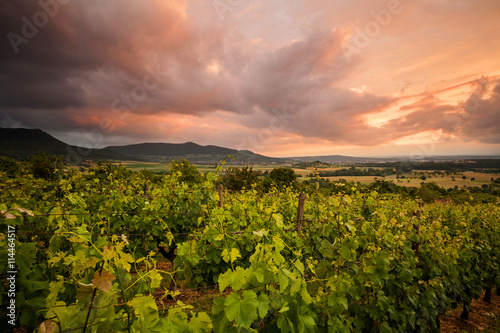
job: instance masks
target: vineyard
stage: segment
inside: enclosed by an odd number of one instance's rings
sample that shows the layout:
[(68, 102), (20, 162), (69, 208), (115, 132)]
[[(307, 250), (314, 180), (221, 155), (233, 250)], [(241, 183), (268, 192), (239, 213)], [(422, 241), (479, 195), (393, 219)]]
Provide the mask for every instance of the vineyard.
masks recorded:
[[(177, 173), (153, 180), (140, 173), (124, 176), (115, 170), (107, 173), (74, 174), (54, 183), (28, 177), (2, 178), (0, 200), (0, 262), (3, 328), (11, 330), (8, 305), (12, 303), (10, 277), (15, 277), (15, 325), (42, 332), (417, 332), (439, 332), (439, 315), (453, 307), (463, 307), (462, 317), (467, 317), (471, 301), (485, 292), (487, 298), (500, 280), (500, 204), (427, 204), (393, 195), (383, 195), (355, 186), (345, 193), (324, 194), (313, 189), (300, 193), (289, 188), (274, 188), (266, 194), (254, 189), (232, 192), (219, 188), (217, 174), (207, 173), (199, 182), (188, 184)], [(216, 296), (213, 301), (188, 304), (181, 301), (180, 290), (211, 290)], [(172, 262), (168, 270), (158, 262)]]

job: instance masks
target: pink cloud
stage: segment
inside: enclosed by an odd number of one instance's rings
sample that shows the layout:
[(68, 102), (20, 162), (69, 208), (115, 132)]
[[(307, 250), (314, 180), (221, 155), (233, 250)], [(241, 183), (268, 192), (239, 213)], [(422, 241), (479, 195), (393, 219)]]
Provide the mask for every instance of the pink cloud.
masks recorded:
[[(76, 0), (62, 8), (39, 33), (15, 54), (7, 38), (0, 41), (5, 52), (0, 57), (0, 124), (21, 124), (27, 127), (40, 127), (56, 133), (80, 133), (84, 131), (102, 131), (102, 143), (122, 141), (191, 141), (235, 147), (244, 146), (253, 138), (255, 150), (274, 152), (310, 145), (316, 147), (373, 147), (377, 149), (423, 133), (440, 133), (449, 140), (472, 142), (479, 147), (499, 147), (500, 142), (498, 122), (498, 78), (500, 63), (500, 24), (496, 19), (500, 13), (500, 3), (492, 0), (476, 4), (469, 1), (399, 2), (400, 8), (384, 18), (392, 2), (336, 1), (298, 1), (284, 5), (281, 1), (242, 1), (220, 18), (210, 1), (160, 1), (136, 2)], [(22, 16), (32, 17), (40, 8), (37, 2), (0, 0), (0, 34), (22, 31)], [(488, 77), (486, 94), (470, 90), (469, 83), (483, 76)], [(368, 34), (369, 40), (352, 55), (346, 55), (359, 33)], [(464, 111), (467, 98), (477, 99), (477, 109), (473, 112)], [(275, 128), (276, 116), (286, 110), (286, 125)], [(103, 118), (113, 122), (113, 131), (109, 124), (103, 127)]]

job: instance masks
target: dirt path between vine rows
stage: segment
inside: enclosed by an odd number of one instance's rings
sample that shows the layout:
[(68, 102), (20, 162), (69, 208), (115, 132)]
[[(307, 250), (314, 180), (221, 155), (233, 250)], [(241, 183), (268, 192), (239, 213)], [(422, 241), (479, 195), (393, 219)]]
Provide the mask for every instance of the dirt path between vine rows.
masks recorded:
[(485, 302), (482, 297), (478, 300), (473, 300), (471, 307), (471, 312), (467, 321), (460, 318), (462, 310), (461, 306), (454, 310), (450, 310), (440, 317), (442, 333), (461, 333), (465, 332), (472, 333), (496, 333), (500, 332), (500, 296), (495, 295), (495, 289), (492, 296), (491, 305)]

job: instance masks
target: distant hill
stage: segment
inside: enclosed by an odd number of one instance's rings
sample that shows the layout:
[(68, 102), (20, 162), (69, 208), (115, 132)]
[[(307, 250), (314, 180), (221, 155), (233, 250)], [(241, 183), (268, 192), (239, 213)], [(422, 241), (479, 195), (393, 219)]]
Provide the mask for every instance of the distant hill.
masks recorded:
[(306, 162), (310, 162), (319, 161), (325, 163), (364, 163), (379, 162), (396, 161), (400, 159), (377, 158), (363, 157), (354, 157), (339, 155), (326, 155), (324, 156), (311, 156), (297, 157), (293, 157), (287, 158), (295, 161)]
[(78, 162), (84, 160), (135, 160), (136, 158), (126, 156), (108, 149), (90, 149), (66, 144), (40, 129), (29, 129), (19, 128), (15, 129), (9, 128), (0, 128), (0, 155), (6, 156), (21, 160), (25, 160), (39, 152), (43, 152), (47, 154), (62, 156), (74, 162)]
[[(120, 146), (109, 146), (105, 148), (118, 153), (150, 161), (167, 162), (177, 159), (186, 159), (194, 163), (217, 163), (224, 159), (229, 163), (249, 163), (253, 164), (260, 163), (285, 163), (284, 159), (268, 157), (244, 150), (243, 151), (211, 145), (204, 146), (191, 142), (181, 144), (163, 143), (145, 143)], [(233, 158), (227, 159), (228, 154)]]
[(192, 142), (189, 142), (180, 144), (164, 143), (148, 143), (134, 144), (122, 146), (109, 146), (105, 148), (125, 155), (134, 156), (170, 156), (193, 155), (203, 154), (216, 155), (226, 155), (238, 153), (238, 150), (215, 146), (202, 146)]
[[(379, 158), (369, 157), (355, 157), (339, 155), (327, 155), (325, 156), (314, 156), (292, 157), (286, 159), (302, 162), (310, 162), (319, 161), (325, 163), (351, 164), (354, 163), (381, 163), (392, 162), (409, 161), (409, 158), (404, 156), (392, 157), (383, 157)], [(419, 158), (415, 158), (411, 160), (415, 162), (442, 161), (467, 161), (496, 159), (500, 156), (488, 156), (458, 155), (456, 156), (430, 156)]]
[[(217, 163), (225, 159), (228, 164), (244, 164), (273, 163), (280, 164), (286, 162), (284, 159), (268, 157), (244, 150), (243, 151), (211, 145), (205, 146), (190, 142), (181, 144), (159, 143), (145, 143), (121, 146), (112, 146), (101, 149), (90, 149), (66, 144), (40, 129), (28, 129), (20, 128), (16, 129), (6, 128), (0, 128), (0, 155), (11, 157), (21, 160), (25, 160), (39, 152), (43, 152), (47, 154), (63, 156), (70, 162), (77, 163), (87, 160), (142, 161), (151, 161), (168, 162), (174, 160), (186, 159), (193, 163)], [(229, 160), (228, 155), (232, 156)]]

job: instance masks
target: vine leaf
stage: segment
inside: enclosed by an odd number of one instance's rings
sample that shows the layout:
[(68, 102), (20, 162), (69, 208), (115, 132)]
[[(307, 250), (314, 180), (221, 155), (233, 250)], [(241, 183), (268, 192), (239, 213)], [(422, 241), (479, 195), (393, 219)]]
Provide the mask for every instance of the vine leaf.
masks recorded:
[(241, 257), (241, 255), (238, 249), (234, 248), (232, 248), (230, 252), (226, 249), (222, 252), (222, 256), (224, 261), (227, 262), (231, 261), (232, 264), (236, 259)]
[(276, 221), (277, 226), (280, 228), (284, 228), (283, 219), (282, 215), (280, 214), (276, 214), (275, 213), (274, 218)]
[(244, 290), (241, 299), (237, 293), (233, 293), (227, 297), (224, 303), (225, 307), (225, 312), (226, 316), (230, 321), (234, 321), (236, 325), (248, 329), (254, 320), (257, 319), (257, 309), (259, 305), (255, 292), (248, 290)]
[(109, 292), (110, 291), (112, 286), (111, 281), (113, 281), (115, 278), (111, 272), (103, 270), (102, 273), (96, 272), (94, 276), (94, 279), (92, 279), (92, 283), (94, 287), (99, 289), (105, 292)]
[(218, 278), (220, 292), (223, 292), (230, 284), (234, 290), (239, 290), (246, 282), (246, 277), (245, 270), (240, 267), (236, 267), (235, 271), (229, 270), (226, 273), (219, 275), (219, 280)]
[(154, 271), (150, 273), (149, 276), (151, 280), (151, 288), (158, 288), (160, 285), (163, 278), (161, 274), (159, 272), (155, 271)]
[(38, 331), (41, 333), (52, 333), (56, 330), (57, 326), (57, 323), (54, 321), (50, 319), (41, 323), (39, 327), (38, 326)]

